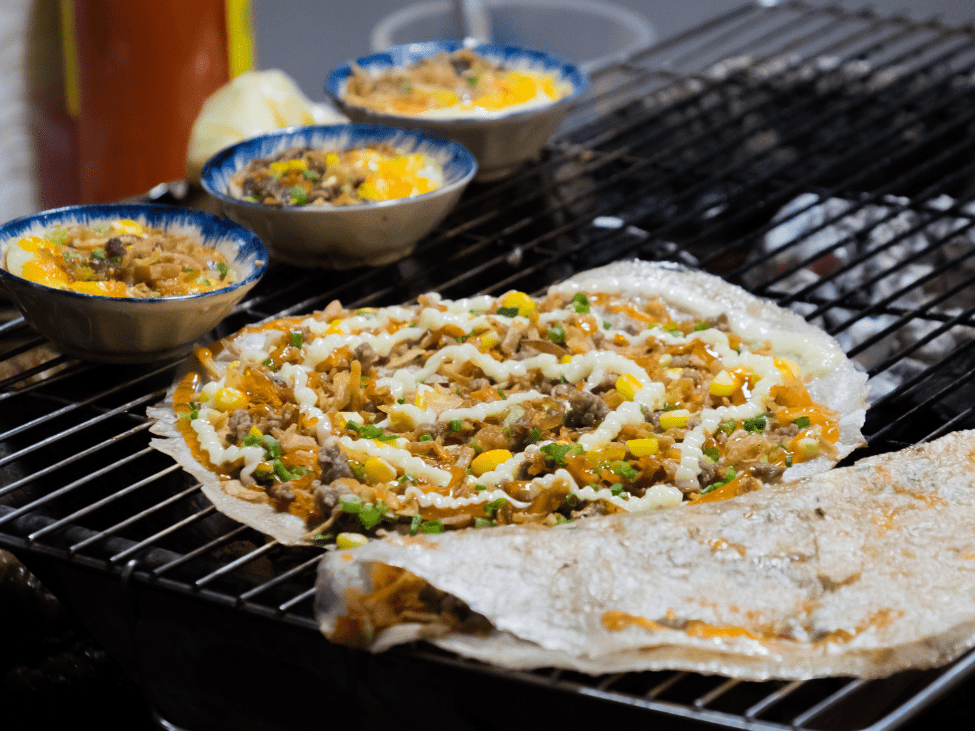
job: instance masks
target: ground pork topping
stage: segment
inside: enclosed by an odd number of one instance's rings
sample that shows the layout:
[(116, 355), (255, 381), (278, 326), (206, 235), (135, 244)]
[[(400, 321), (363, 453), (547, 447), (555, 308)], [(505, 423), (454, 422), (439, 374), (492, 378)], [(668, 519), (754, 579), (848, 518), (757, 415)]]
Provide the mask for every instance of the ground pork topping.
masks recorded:
[(187, 441), (224, 479), (237, 480), (280, 510), (300, 516), (322, 541), (341, 543), (338, 536), (428, 532), (516, 523), (550, 526), (596, 514), (659, 509), (697, 500), (727, 498), (780, 480), (789, 465), (836, 451), (837, 415), (811, 400), (797, 363), (775, 355), (766, 343), (748, 344), (720, 317), (702, 321), (660, 300), (593, 292), (552, 292), (538, 301), (520, 291), (499, 298), (483, 297), (453, 302), (425, 294), (415, 306), (349, 310), (334, 302), (321, 314), (252, 326), (197, 353), (209, 373), (175, 407), (185, 418)]

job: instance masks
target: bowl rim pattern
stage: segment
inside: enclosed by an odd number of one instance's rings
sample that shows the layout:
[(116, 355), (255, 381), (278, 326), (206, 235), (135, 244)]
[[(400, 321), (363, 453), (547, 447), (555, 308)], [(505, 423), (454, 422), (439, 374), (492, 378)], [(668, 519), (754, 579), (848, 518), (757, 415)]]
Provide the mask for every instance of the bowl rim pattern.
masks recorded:
[[(282, 128), (251, 137), (224, 148), (216, 153), (205, 163), (201, 173), (201, 185), (212, 196), (225, 203), (254, 210), (281, 211), (303, 215), (321, 214), (325, 212), (366, 211), (407, 204), (424, 199), (434, 198), (467, 184), (474, 178), (478, 166), (474, 155), (460, 143), (442, 138), (421, 130), (402, 129), (385, 125), (356, 123), (325, 125), (301, 125)], [(443, 167), (444, 184), (436, 189), (416, 196), (341, 206), (271, 206), (238, 198), (227, 193), (230, 178), (251, 160), (272, 155), (288, 147), (299, 145), (345, 149), (357, 145), (366, 145), (372, 143), (387, 143), (399, 149), (411, 152), (420, 151), (436, 160)]]
[[(358, 113), (385, 119), (417, 120), (447, 126), (453, 124), (474, 124), (503, 119), (528, 118), (550, 109), (570, 104), (587, 89), (589, 84), (588, 74), (573, 62), (559, 55), (524, 47), (498, 45), (489, 43), (478, 44), (460, 40), (440, 40), (410, 43), (394, 46), (385, 51), (368, 54), (333, 68), (327, 75), (324, 90), (333, 102), (341, 109), (355, 109)], [(383, 70), (405, 66), (443, 51), (450, 53), (462, 48), (468, 48), (485, 57), (510, 63), (516, 62), (523, 63), (534, 70), (556, 73), (560, 79), (569, 83), (573, 90), (559, 99), (547, 104), (490, 113), (441, 118), (381, 112), (345, 101), (344, 94), (347, 81), (352, 74), (353, 63), (368, 71)]]
[(229, 294), (244, 287), (253, 286), (265, 273), (269, 264), (269, 253), (267, 247), (257, 234), (230, 220), (196, 209), (137, 203), (120, 203), (116, 204), (86, 204), (65, 206), (19, 217), (0, 225), (0, 245), (59, 225), (74, 223), (85, 225), (121, 218), (140, 220), (147, 226), (166, 230), (175, 226), (186, 229), (178, 233), (197, 233), (207, 247), (215, 248), (226, 241), (236, 246), (237, 254), (232, 261), (250, 264), (251, 271), (243, 278), (225, 287), (191, 294), (146, 298), (99, 295), (54, 288), (17, 276), (6, 269), (5, 256), (0, 256), (0, 281), (11, 282), (13, 286), (25, 286), (82, 300), (126, 302), (138, 307), (158, 307), (161, 303), (201, 299)]

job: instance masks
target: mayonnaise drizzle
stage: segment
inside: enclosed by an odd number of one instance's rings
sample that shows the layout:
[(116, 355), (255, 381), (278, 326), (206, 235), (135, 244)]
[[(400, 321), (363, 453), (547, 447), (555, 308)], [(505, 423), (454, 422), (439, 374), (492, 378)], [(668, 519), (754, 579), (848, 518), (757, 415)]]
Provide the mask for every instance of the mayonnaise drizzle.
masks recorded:
[[(376, 388), (388, 388), (395, 403), (387, 411), (407, 415), (414, 424), (460, 420), (479, 422), (504, 414), (520, 404), (558, 396), (531, 390), (461, 408), (448, 408), (440, 413), (409, 403), (446, 362), (473, 364), (500, 389), (536, 369), (551, 381), (560, 381), (589, 391), (608, 377), (631, 376), (641, 384), (632, 401), (624, 401), (590, 432), (579, 435), (578, 442), (587, 451), (598, 449), (613, 441), (625, 427), (637, 425), (664, 405), (666, 385), (655, 381), (636, 362), (617, 352), (596, 350), (571, 356), (566, 363), (546, 352), (521, 360), (498, 360), (467, 342), (441, 348), (422, 363), (377, 376)], [(455, 326), (467, 334), (488, 331), (497, 326), (500, 316), (485, 314), (495, 299), (485, 296), (451, 302), (430, 294), (431, 307), (389, 307), (368, 311), (329, 323), (311, 316), (300, 323), (314, 336), (302, 348), (301, 364), (284, 364), (277, 375), (292, 387), (295, 400), (306, 418), (317, 418), (315, 432), (320, 445), (334, 437), (331, 423), (318, 406), (316, 391), (308, 386), (308, 374), (339, 349), (368, 344), (381, 357), (387, 357), (399, 344), (418, 341), (429, 331)], [(696, 426), (685, 431), (676, 476), (677, 486), (655, 485), (641, 498), (613, 495), (610, 490), (577, 485), (568, 471), (560, 469), (533, 479), (545, 489), (560, 481), (582, 500), (605, 500), (629, 512), (679, 504), (683, 498), (680, 488), (697, 487), (705, 439), (729, 419), (744, 420), (763, 413), (771, 388), (783, 380), (771, 357), (731, 349), (726, 332), (713, 328), (676, 336), (660, 327), (641, 328), (639, 333), (625, 332), (618, 326), (631, 321), (624, 313), (606, 311), (593, 305), (591, 313), (598, 322), (611, 322), (611, 329), (602, 331), (607, 338), (619, 332), (631, 345), (646, 345), (652, 339), (669, 346), (702, 341), (727, 369), (748, 368), (757, 376), (744, 404), (701, 410)], [(479, 477), (468, 476), (465, 484), (487, 486), (467, 497), (454, 497), (408, 485), (404, 496), (416, 499), (421, 506), (451, 509), (505, 498), (518, 508), (528, 507), (499, 488), (516, 479), (520, 466), (532, 458), (539, 445), (533, 445)], [(336, 439), (349, 453), (364, 458), (381, 457), (403, 475), (443, 488), (451, 482), (451, 473), (428, 464), (405, 449), (405, 440), (385, 442), (341, 436)], [(191, 425), (212, 464), (223, 465), (244, 459), (241, 482), (253, 484), (252, 471), (264, 457), (262, 447), (224, 447), (207, 417), (212, 410), (205, 405), (224, 384), (225, 377), (204, 385), (200, 415)], [(236, 340), (241, 361), (263, 362), (286, 334), (271, 329), (245, 333)], [(640, 290), (641, 299), (656, 293), (689, 311), (713, 318), (723, 307), (670, 287), (659, 287), (651, 292)], [(585, 290), (633, 294), (615, 280), (598, 281)], [(538, 315), (541, 323), (567, 320), (575, 311), (566, 308)], [(584, 290), (572, 282), (552, 289), (569, 294)], [(389, 419), (376, 423), (388, 427)], [(824, 356), (823, 367), (832, 360)], [(757, 331), (744, 334), (768, 335)]]

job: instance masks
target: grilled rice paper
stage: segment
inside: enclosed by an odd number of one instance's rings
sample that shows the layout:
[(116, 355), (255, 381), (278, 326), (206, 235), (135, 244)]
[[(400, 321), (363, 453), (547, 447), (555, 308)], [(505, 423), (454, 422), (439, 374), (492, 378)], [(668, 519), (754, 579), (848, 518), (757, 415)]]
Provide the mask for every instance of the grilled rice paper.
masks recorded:
[[(452, 598), (425, 608), (427, 623), (403, 622), (373, 636), (375, 651), (415, 638), (426, 638), (445, 649), (508, 668), (562, 667), (592, 673), (669, 669), (721, 674), (746, 679), (804, 679), (823, 676), (882, 677), (906, 668), (924, 668), (949, 662), (975, 643), (975, 432), (956, 432), (931, 443), (861, 460), (855, 464), (725, 501), (642, 515), (611, 515), (537, 532), (506, 528), (376, 542), (352, 551), (327, 553), (320, 565), (317, 603), (323, 633), (364, 644), (370, 637), (368, 621), (347, 616), (348, 606), (369, 606), (373, 618), (404, 609), (395, 588), (367, 599), (377, 567), (402, 567)], [(464, 632), (457, 606), (491, 624), (486, 632)], [(428, 587), (416, 594), (431, 603), (439, 594)], [(423, 608), (415, 604), (403, 616), (425, 617)]]
[(798, 316), (712, 276), (673, 265), (623, 262), (582, 273), (534, 298), (518, 292), (453, 301), (426, 294), (411, 306), (348, 311), (336, 302), (320, 313), (254, 325), (198, 351), (192, 373), (176, 382), (164, 406), (151, 409), (155, 447), (171, 455), (202, 482), (204, 492), (221, 511), (288, 544), (363, 540), (394, 533), (432, 532), (511, 523), (544, 526), (610, 512), (634, 512), (734, 496), (766, 485), (828, 469), (861, 443), (867, 381), (830, 337)]

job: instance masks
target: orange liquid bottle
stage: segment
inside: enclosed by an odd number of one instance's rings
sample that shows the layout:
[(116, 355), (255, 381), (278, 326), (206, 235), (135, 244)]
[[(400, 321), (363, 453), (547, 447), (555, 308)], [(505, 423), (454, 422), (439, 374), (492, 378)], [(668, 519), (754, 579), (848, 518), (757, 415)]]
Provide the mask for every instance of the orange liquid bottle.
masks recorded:
[(65, 204), (110, 202), (144, 193), (157, 184), (183, 178), (190, 130), (204, 100), (232, 77), (254, 66), (249, 0), (153, 0), (149, 2), (126, 0), (59, 0), (62, 46), (65, 119), (48, 121), (49, 130), (60, 126), (60, 134), (39, 141), (42, 199), (46, 207)]

